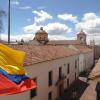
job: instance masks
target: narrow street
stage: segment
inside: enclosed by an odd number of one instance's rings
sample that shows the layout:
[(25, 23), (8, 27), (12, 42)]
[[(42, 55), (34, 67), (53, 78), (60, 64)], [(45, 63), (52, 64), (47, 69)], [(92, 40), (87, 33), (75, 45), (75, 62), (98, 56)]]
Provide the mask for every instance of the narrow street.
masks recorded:
[(83, 77), (79, 78), (68, 90), (66, 90), (64, 94), (61, 98), (61, 99), (58, 100), (79, 100), (83, 93), (85, 91), (89, 84), (88, 84), (84, 81), (86, 81), (86, 78), (81, 78)]

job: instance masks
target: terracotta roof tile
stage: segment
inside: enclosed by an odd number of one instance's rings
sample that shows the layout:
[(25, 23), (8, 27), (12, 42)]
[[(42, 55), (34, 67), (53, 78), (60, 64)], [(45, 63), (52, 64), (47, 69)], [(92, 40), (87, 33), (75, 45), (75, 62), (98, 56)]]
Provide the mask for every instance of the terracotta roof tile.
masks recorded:
[(94, 51), (93, 50), (93, 49), (88, 47), (85, 45), (75, 45), (76, 48), (80, 50), (80, 52), (85, 53)]
[(78, 54), (80, 53), (73, 50), (63, 46), (53, 46), (49, 45), (43, 46), (27, 45), (16, 45), (18, 44), (14, 45), (15, 44), (11, 45), (8, 45), (11, 47), (17, 50), (21, 50), (26, 52), (26, 55), (24, 65), (28, 65), (26, 66), (41, 62), (51, 60), (60, 58), (74, 55)]
[(81, 41), (75, 40), (51, 40), (53, 41), (49, 41), (48, 44), (51, 45), (49, 44), (58, 45), (71, 45), (69, 44), (73, 45), (76, 45), (81, 44)]

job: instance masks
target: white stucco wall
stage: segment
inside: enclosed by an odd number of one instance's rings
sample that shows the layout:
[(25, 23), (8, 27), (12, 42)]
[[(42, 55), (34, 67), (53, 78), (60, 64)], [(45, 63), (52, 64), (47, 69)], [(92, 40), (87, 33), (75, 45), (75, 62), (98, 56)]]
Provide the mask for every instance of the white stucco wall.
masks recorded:
[[(72, 81), (73, 83), (75, 79), (75, 73), (76, 73), (78, 77), (78, 68), (79, 67), (75, 68), (75, 60), (78, 60), (78, 57), (80, 56), (76, 55), (74, 56), (72, 56), (64, 58), (48, 61), (36, 64), (26, 67), (25, 67), (27, 71), (29, 76), (34, 79), (35, 78), (37, 78), (37, 96), (35, 96), (32, 100), (48, 100), (48, 94), (51, 90), (52, 94), (52, 100), (54, 100), (58, 97), (57, 86), (55, 85), (58, 79), (59, 75), (59, 67), (62, 67), (62, 72), (66, 77), (66, 79), (64, 79), (64, 89), (68, 88), (67, 87), (67, 79), (68, 77), (71, 85)], [(31, 100), (30, 98), (30, 91), (26, 92), (25, 92), (18, 94), (7, 96), (0, 97), (0, 100)], [(53, 72), (53, 83), (51, 87), (48, 87), (48, 72), (51, 71)], [(67, 76), (67, 66), (68, 62), (70, 65), (70, 72)]]
[(85, 54), (86, 64), (86, 69), (89, 69), (93, 66), (94, 62), (94, 53), (92, 52), (88, 52), (90, 53)]
[(17, 94), (5, 96), (0, 96), (0, 100), (30, 100), (29, 97), (30, 99), (29, 95), (30, 97), (29, 93), (31, 92), (28, 91), (26, 92), (25, 92)]
[(86, 52), (88, 53), (80, 54), (79, 57), (79, 72), (85, 71), (89, 69), (93, 66), (94, 62), (94, 53), (92, 52)]
[[(37, 96), (32, 99), (33, 100), (48, 100), (48, 94), (51, 90), (52, 94), (52, 100), (55, 100), (56, 99), (58, 95), (57, 94), (57, 86), (55, 85), (58, 79), (59, 75), (59, 67), (62, 67), (62, 72), (66, 77), (66, 79), (64, 81), (64, 88), (67, 88), (67, 79), (68, 77), (70, 81), (70, 85), (75, 79), (75, 71), (78, 77), (78, 69), (79, 68), (75, 69), (75, 60), (79, 59), (78, 58), (78, 55), (75, 56), (73, 56), (65, 58), (58, 59), (54, 60), (41, 63), (35, 64), (34, 66), (30, 66), (26, 67), (27, 70), (29, 75), (31, 76), (29, 77), (35, 78), (36, 76), (37, 80)], [(48, 87), (48, 73), (49, 71), (53, 71), (53, 85), (50, 87)], [(70, 63), (70, 73), (71, 74), (67, 75), (67, 64)], [(66, 64), (65, 66), (63, 65)]]
[[(81, 72), (89, 69), (93, 66), (94, 62), (94, 52), (92, 51), (84, 53), (81, 52), (80, 56), (79, 54), (79, 74)], [(68, 47), (76, 51), (80, 51), (78, 48), (73, 45), (69, 45)]]
[(84, 63), (84, 58), (85, 60), (84, 54), (80, 54), (79, 57), (79, 72), (81, 72), (85, 70)]

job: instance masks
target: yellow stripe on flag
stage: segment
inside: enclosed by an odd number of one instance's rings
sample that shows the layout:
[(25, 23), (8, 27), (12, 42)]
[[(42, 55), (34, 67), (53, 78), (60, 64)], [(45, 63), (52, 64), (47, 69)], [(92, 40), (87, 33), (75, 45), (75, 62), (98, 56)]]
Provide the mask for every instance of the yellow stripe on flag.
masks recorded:
[(7, 46), (0, 43), (0, 67), (4, 70), (10, 74), (25, 74), (25, 69), (22, 67), (23, 65), (25, 54), (25, 52), (21, 51), (15, 50)]

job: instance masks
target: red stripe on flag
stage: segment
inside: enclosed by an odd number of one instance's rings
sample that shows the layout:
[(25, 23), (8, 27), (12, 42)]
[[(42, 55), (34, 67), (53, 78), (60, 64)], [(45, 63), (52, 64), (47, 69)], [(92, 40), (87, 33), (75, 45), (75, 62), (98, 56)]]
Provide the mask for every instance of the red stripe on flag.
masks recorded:
[(4, 76), (0, 74), (0, 96), (6, 95), (15, 94), (26, 91), (31, 89), (35, 89), (36, 87), (36, 86), (35, 82), (31, 79), (27, 79), (21, 82), (19, 85), (13, 82)]

